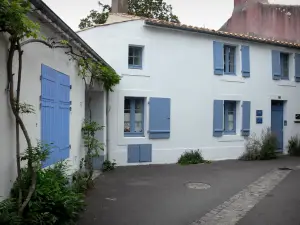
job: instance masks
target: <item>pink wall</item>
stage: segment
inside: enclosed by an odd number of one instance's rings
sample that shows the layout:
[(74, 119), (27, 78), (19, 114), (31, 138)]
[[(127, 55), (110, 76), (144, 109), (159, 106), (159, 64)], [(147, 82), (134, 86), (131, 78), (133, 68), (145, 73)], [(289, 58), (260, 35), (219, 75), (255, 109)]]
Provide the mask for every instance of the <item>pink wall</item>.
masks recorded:
[[(267, 38), (272, 38), (276, 39), (283, 40), (295, 41), (300, 42), (300, 6), (294, 6), (254, 3), (246, 5), (246, 10), (238, 9), (234, 10), (231, 18), (227, 22), (221, 29), (222, 30), (230, 32), (243, 33), (248, 33)], [(244, 1), (242, 0), (235, 0), (238, 1)]]

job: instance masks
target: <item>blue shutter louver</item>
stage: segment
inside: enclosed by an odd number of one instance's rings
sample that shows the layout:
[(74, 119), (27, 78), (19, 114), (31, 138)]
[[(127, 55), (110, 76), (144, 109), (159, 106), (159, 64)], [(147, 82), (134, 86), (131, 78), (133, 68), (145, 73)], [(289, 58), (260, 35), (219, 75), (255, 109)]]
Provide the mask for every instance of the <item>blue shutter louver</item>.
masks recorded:
[(221, 137), (223, 134), (223, 130), (224, 130), (223, 126), (224, 114), (224, 104), (223, 100), (214, 100), (213, 113), (213, 136), (216, 137)]
[(128, 163), (138, 163), (140, 159), (140, 146), (138, 145), (128, 145), (127, 150), (127, 154), (128, 160), (127, 158)]
[(280, 56), (280, 52), (278, 51), (272, 50), (272, 70), (273, 80), (279, 80), (281, 77), (281, 73)]
[(223, 50), (224, 48), (224, 44), (221, 42), (214, 41), (213, 44), (213, 49), (214, 67), (214, 74), (217, 75), (223, 75), (224, 71), (224, 54)]
[(296, 82), (300, 82), (300, 54), (295, 54), (295, 80)]
[(249, 46), (243, 46), (241, 47), (242, 57), (242, 76), (245, 77), (250, 77), (250, 53)]
[(241, 129), (242, 136), (249, 136), (250, 134), (250, 127), (251, 111), (251, 102), (249, 101), (243, 101), (242, 108), (242, 131)]
[(166, 139), (170, 138), (170, 114), (171, 100), (168, 98), (150, 98), (149, 105), (149, 138), (152, 139)]

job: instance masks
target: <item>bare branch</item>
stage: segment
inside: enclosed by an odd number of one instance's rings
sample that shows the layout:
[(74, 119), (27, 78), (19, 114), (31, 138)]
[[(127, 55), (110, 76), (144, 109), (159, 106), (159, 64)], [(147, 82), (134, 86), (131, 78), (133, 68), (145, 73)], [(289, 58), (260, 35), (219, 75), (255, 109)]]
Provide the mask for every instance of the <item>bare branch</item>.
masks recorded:
[(41, 39), (31, 39), (27, 40), (21, 43), (20, 46), (22, 47), (27, 44), (34, 43), (41, 43), (49, 47), (49, 48), (53, 48), (53, 45), (46, 41)]

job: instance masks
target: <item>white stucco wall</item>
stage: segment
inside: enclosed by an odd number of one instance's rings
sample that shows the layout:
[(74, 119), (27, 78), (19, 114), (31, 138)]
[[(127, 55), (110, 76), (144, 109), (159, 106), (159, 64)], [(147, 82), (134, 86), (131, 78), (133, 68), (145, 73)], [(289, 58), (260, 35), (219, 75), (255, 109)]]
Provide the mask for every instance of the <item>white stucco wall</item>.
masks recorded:
[[(213, 100), (218, 99), (224, 100), (251, 101), (251, 133), (260, 134), (261, 130), (271, 125), (271, 100), (281, 96), (281, 100), (287, 100), (284, 111), (284, 118), (289, 123), (284, 128), (284, 145), (286, 146), (290, 136), (300, 132), (300, 124), (294, 124), (294, 115), (300, 112), (300, 106), (298, 99), (300, 92), (300, 84), (294, 82), (294, 61), (290, 66), (291, 81), (272, 81), (272, 70), (271, 49), (287, 51), (293, 53), (298, 51), (264, 44), (260, 44), (213, 36), (153, 27), (145, 26), (143, 21), (132, 21), (106, 26), (102, 26), (79, 33), (82, 38), (111, 65), (115, 68), (122, 77), (121, 83), (110, 96), (110, 125), (109, 140), (110, 159), (116, 159), (118, 165), (127, 165), (127, 144), (152, 144), (153, 148), (152, 157), (152, 163), (174, 163), (183, 152), (188, 149), (201, 149), (205, 158), (211, 160), (233, 159), (238, 157), (244, 149), (245, 139), (239, 135), (224, 136), (220, 138), (213, 137)], [(145, 137), (124, 137), (123, 128), (124, 114), (124, 96), (146, 97), (164, 97), (171, 98), (171, 138), (164, 140), (149, 140), (147, 133), (148, 127), (148, 104), (146, 104), (145, 115)], [(239, 46), (237, 53), (237, 76), (217, 76), (213, 74), (213, 40), (218, 40)], [(144, 46), (143, 69), (139, 70), (128, 69), (128, 47), (131, 44)], [(250, 46), (251, 77), (246, 79), (241, 76), (240, 45), (245, 44)], [(256, 124), (255, 110), (263, 110), (264, 120), (262, 125)], [(241, 127), (241, 103), (237, 110), (237, 132)]]
[[(39, 104), (40, 104), (41, 86), (40, 76), (41, 74), (41, 65), (44, 64), (69, 76), (72, 87), (70, 94), (70, 99), (72, 102), (72, 110), (70, 116), (70, 142), (71, 146), (69, 162), (71, 166), (71, 172), (79, 167), (79, 162), (83, 155), (82, 141), (81, 136), (81, 128), (85, 113), (85, 86), (83, 81), (78, 75), (78, 71), (75, 62), (69, 60), (69, 56), (65, 55), (65, 49), (51, 49), (39, 43), (35, 43), (24, 46), (22, 78), (21, 97), (21, 101), (33, 105), (35, 110), (35, 114), (25, 115), (23, 117), (27, 129), (34, 145), (41, 137), (41, 118)], [(7, 102), (7, 96), (5, 92), (7, 82), (6, 75), (6, 60), (8, 47), (6, 40), (2, 34), (0, 34), (0, 101), (1, 105), (0, 110), (0, 130), (2, 131), (0, 137), (1, 148), (0, 153), (0, 198), (8, 196), (12, 184), (16, 178), (15, 147), (15, 124), (13, 116)], [(55, 31), (45, 26), (41, 26), (41, 35), (48, 37), (55, 37)], [(26, 149), (26, 143), (21, 132), (21, 150)], [(17, 59), (15, 65), (15, 73), (17, 73)]]

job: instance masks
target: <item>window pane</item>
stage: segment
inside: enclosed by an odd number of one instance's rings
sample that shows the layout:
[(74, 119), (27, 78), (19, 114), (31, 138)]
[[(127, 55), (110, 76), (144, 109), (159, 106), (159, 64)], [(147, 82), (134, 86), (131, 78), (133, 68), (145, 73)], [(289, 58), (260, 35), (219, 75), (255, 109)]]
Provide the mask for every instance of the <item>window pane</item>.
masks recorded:
[(133, 57), (129, 57), (129, 59), (128, 60), (130, 61), (128, 61), (129, 65), (134, 65), (134, 62)]
[(234, 47), (230, 47), (229, 50), (229, 72), (234, 72), (235, 55), (235, 49)]
[(129, 56), (133, 56), (134, 52), (133, 54), (134, 50), (133, 47), (130, 46), (129, 49)]
[(124, 132), (130, 132), (130, 99), (125, 99), (124, 104)]
[(286, 78), (290, 77), (289, 76), (289, 55), (287, 54), (282, 53), (280, 56), (281, 58), (281, 68), (282, 76)]
[(232, 112), (228, 112), (228, 122), (234, 122), (234, 113)]
[(234, 122), (229, 122), (228, 121), (227, 126), (228, 124), (227, 131), (234, 131), (235, 130), (234, 127)]
[(224, 62), (223, 60), (224, 64), (224, 72), (229, 72), (227, 71), (226, 60), (226, 49), (227, 49), (225, 45), (224, 50)]
[(142, 128), (143, 122), (142, 124), (143, 118), (143, 99), (136, 99), (135, 102), (135, 132), (143, 132), (143, 126)]
[(139, 66), (141, 66), (141, 58), (139, 57), (135, 57), (134, 60), (134, 65)]

